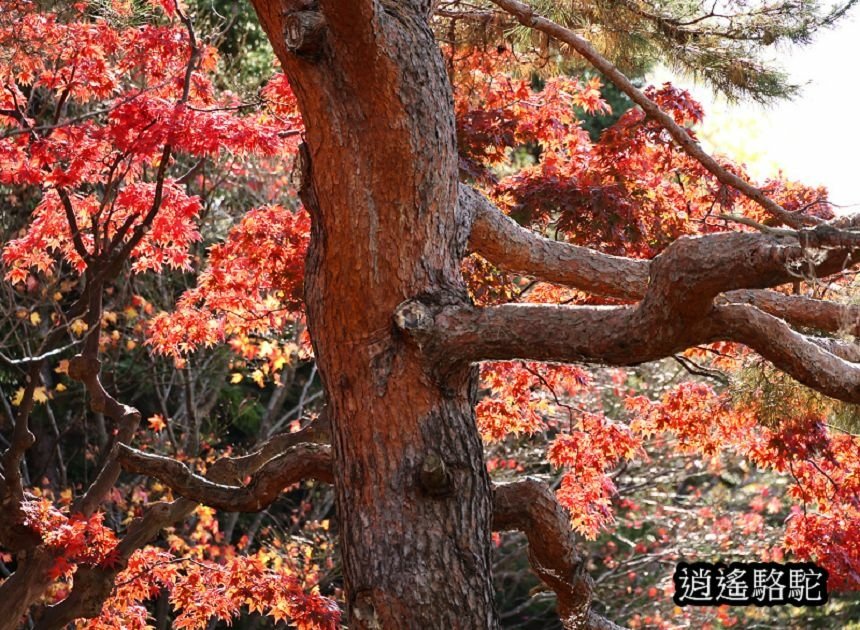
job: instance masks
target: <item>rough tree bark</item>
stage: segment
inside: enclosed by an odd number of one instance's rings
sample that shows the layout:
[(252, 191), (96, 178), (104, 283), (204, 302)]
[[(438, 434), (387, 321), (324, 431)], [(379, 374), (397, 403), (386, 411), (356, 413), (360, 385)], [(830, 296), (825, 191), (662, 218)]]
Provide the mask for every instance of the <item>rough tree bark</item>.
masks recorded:
[(310, 332), (332, 419), (334, 474), (350, 628), (491, 628), (496, 626), (490, 568), (491, 490), (473, 414), (474, 374), (467, 366), (438, 382), (420, 350), (395, 327), (391, 317), (400, 303), (418, 297), (443, 306), (467, 303), (459, 267), (469, 233), (465, 218), (457, 214), (458, 183), (453, 100), (443, 62), (428, 24), (429, 0), (387, 2), (324, 0), (318, 3), (253, 0), (257, 13), (296, 92), (307, 129), (298, 165), (302, 198), (313, 218), (312, 241), (307, 265), (305, 294)]
[[(458, 184), (453, 104), (445, 69), (428, 23), (431, 0), (251, 0), (297, 95), (307, 131), (296, 168), (302, 200), (314, 220), (304, 288), (309, 327), (332, 421), (332, 472), (336, 493), (350, 628), (496, 628), (489, 557), (490, 528), (519, 528), (528, 533), (533, 569), (557, 593), (562, 624), (570, 629), (613, 627), (591, 611), (591, 586), (572, 543), (566, 520), (549, 492), (532, 484), (497, 489), (494, 506), (473, 414), (474, 361), (515, 358), (627, 365), (658, 359), (696, 344), (725, 339), (744, 343), (805, 384), (845, 401), (860, 402), (860, 369), (855, 348), (797, 333), (788, 324), (835, 328), (857, 313), (763, 290), (792, 280), (813, 246), (827, 250), (812, 271), (825, 276), (858, 262), (856, 225), (813, 223), (784, 210), (760, 191), (728, 172), (583, 40), (512, 0), (493, 0), (523, 23), (565, 41), (602, 71), (668, 130), (681, 147), (725, 184), (737, 188), (791, 228), (680, 239), (652, 262), (623, 259), (539, 238), (506, 218), (478, 193)], [(458, 265), (468, 246), (503, 267), (638, 303), (614, 308), (507, 305), (477, 310), (467, 299)], [(196, 499), (244, 509), (268, 498), (243, 490), (210, 487), (181, 469), (184, 492)], [(161, 467), (153, 459), (126, 453), (142, 473)]]
[[(93, 410), (113, 418), (121, 426), (102, 471), (73, 509), (87, 516), (95, 510), (123, 469), (158, 478), (183, 497), (170, 504), (154, 504), (128, 528), (119, 546), (116, 566), (79, 568), (70, 596), (36, 614), (38, 630), (60, 629), (76, 618), (96, 616), (132, 553), (200, 502), (231, 511), (263, 509), (286, 485), (308, 477), (335, 484), (350, 628), (497, 628), (489, 557), (491, 528), (525, 531), (533, 570), (556, 593), (562, 625), (571, 630), (618, 627), (591, 611), (592, 586), (564, 513), (548, 489), (532, 479), (491, 489), (474, 416), (475, 362), (490, 359), (523, 359), (627, 365), (658, 359), (700, 343), (724, 339), (745, 344), (802, 383), (835, 398), (860, 404), (860, 350), (840, 339), (800, 332), (791, 327), (830, 332), (860, 330), (859, 308), (766, 290), (808, 273), (820, 278), (860, 264), (860, 214), (824, 223), (791, 214), (723, 168), (581, 38), (515, 0), (492, 0), (524, 24), (564, 41), (605, 73), (720, 181), (742, 191), (790, 229), (754, 225), (761, 233), (731, 233), (679, 239), (651, 261), (622, 258), (543, 238), (515, 224), (476, 191), (458, 183), (453, 103), (445, 68), (427, 21), (433, 0), (251, 0), (297, 95), (307, 130), (295, 170), (302, 200), (314, 220), (304, 287), (309, 327), (328, 402), (326, 419), (296, 434), (273, 437), (249, 456), (219, 459), (203, 478), (180, 462), (129, 447), (140, 414), (111, 397), (101, 384), (96, 335), (70, 363), (69, 375), (85, 384)], [(13, 628), (50, 585), (45, 576), (53, 558), (22, 525), (24, 488), (18, 471), (22, 455), (34, 442), (27, 423), (42, 358), (34, 359), (10, 448), (3, 454), (0, 487), (0, 543), (19, 552), (16, 573), (0, 586), (0, 600), (5, 604), (0, 629)], [(631, 303), (616, 308), (509, 304), (479, 310), (469, 303), (459, 269), (468, 248), (502, 267)], [(163, 150), (155, 203), (123, 248), (96, 260), (77, 237), (75, 247), (88, 265), (85, 293), (68, 315), (85, 314), (91, 331), (101, 322), (101, 289), (117, 273), (159, 208), (170, 147)], [(183, 102), (199, 52), (189, 18), (181, 14), (192, 42)], [(72, 235), (78, 234), (70, 201), (64, 197)]]

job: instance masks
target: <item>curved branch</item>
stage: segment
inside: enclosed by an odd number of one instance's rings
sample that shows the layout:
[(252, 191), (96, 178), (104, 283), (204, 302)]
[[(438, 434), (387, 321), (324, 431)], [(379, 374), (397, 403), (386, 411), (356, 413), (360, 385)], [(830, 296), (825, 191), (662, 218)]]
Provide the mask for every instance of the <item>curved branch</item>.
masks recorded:
[[(90, 517), (118, 479), (121, 469), (116, 457), (116, 449), (122, 444), (130, 442), (140, 422), (141, 414), (136, 408), (121, 403), (108, 393), (102, 384), (100, 376), (101, 363), (97, 357), (98, 347), (90, 348), (88, 344), (82, 353), (75, 356), (69, 361), (69, 377), (83, 383), (90, 398), (90, 408), (94, 411), (104, 414), (115, 421), (118, 429), (114, 439), (114, 445), (102, 467), (94, 480), (83, 495), (77, 499), (73, 507), (74, 511)], [(91, 334), (98, 335), (98, 324), (91, 327)], [(101, 310), (100, 303), (98, 309), (93, 311), (100, 317)]]
[(153, 477), (171, 488), (181, 496), (215, 508), (233, 512), (258, 512), (274, 502), (286, 486), (310, 478), (331, 483), (333, 479), (331, 451), (328, 446), (313, 444), (297, 444), (269, 460), (256, 471), (246, 485), (229, 485), (212, 481), (195, 473), (183, 463), (170, 458), (154, 454), (149, 454), (121, 444), (119, 448), (118, 459), (124, 470)]
[[(652, 260), (634, 264), (632, 259), (618, 259), (566, 244), (552, 243), (514, 224), (474, 191), (461, 190), (461, 205), (474, 208), (473, 244), (504, 263), (504, 252), (513, 251), (514, 266), (591, 289), (599, 286), (590, 273), (608, 278), (601, 289), (643, 298), (636, 306), (609, 307), (508, 304), (479, 310), (469, 306), (438, 306), (412, 299), (400, 305), (395, 314), (395, 323), (429, 354), (442, 375), (460, 363), (484, 360), (528, 359), (627, 366), (664, 358), (696, 345), (717, 341), (744, 343), (805, 385), (846, 402), (860, 403), (860, 366), (850, 363), (860, 357), (859, 348), (838, 340), (809, 338), (792, 330), (785, 321), (835, 332), (849, 326), (856, 331), (860, 308), (760, 290), (789, 282), (805, 274), (821, 277), (840, 272), (860, 259), (856, 249), (840, 246), (843, 233), (825, 225), (794, 235), (736, 232), (679, 238)], [(810, 251), (812, 237), (830, 248)], [(641, 279), (647, 269), (648, 284)], [(626, 282), (625, 272), (635, 281)], [(722, 294), (719, 307), (713, 303)], [(765, 310), (784, 317), (783, 321)]]
[(844, 332), (860, 338), (860, 306), (852, 304), (842, 304), (796, 295), (789, 295), (772, 291), (739, 290), (726, 293), (725, 300), (732, 303), (750, 304), (769, 314), (780, 318), (793, 325), (830, 332)]
[(550, 240), (518, 224), (503, 213), (486, 197), (467, 185), (461, 185), (458, 203), (473, 216), (469, 247), (499, 267), (600, 295), (636, 300), (646, 297), (650, 283), (665, 285), (661, 291), (654, 289), (660, 299), (673, 292), (685, 303), (692, 294), (696, 296), (696, 303), (687, 305), (688, 310), (694, 306), (701, 313), (718, 293), (725, 292), (724, 301), (751, 304), (794, 325), (830, 332), (847, 332), (860, 336), (860, 307), (752, 288), (777, 286), (797, 279), (799, 275), (808, 274), (821, 277), (840, 272), (860, 260), (860, 255), (847, 248), (834, 248), (813, 254), (792, 237), (753, 233), (725, 233), (679, 239), (653, 260), (618, 257), (568, 243)]
[(538, 577), (556, 593), (558, 613), (564, 627), (569, 630), (621, 630), (619, 626), (601, 617), (592, 611), (593, 581), (586, 572), (584, 559), (578, 552), (568, 516), (545, 484), (534, 479), (527, 479), (520, 481), (494, 486), (493, 529), (498, 531), (509, 530), (522, 531), (528, 539), (530, 564)]
[[(77, 619), (97, 617), (100, 613), (103, 605), (113, 591), (116, 577), (126, 566), (133, 552), (149, 543), (166, 527), (187, 517), (198, 505), (195, 501), (183, 497), (170, 503), (158, 502), (149, 506), (144, 514), (132, 522), (116, 549), (116, 562), (108, 566), (80, 566), (76, 572), (73, 588), (65, 599), (44, 609), (35, 630), (57, 630)], [(274, 436), (261, 445), (257, 451), (245, 456), (220, 458), (211, 465), (205, 477), (209, 481), (225, 483), (242, 479), (257, 472), (269, 461), (302, 442), (327, 443), (330, 438), (330, 423), (324, 408), (322, 415), (312, 423), (298, 432), (281, 434)]]
[(63, 206), (71, 234), (73, 244), (76, 252), (84, 262), (89, 263), (91, 260), (91, 256), (83, 241), (81, 232), (77, 222), (73, 205), (70, 197), (64, 188), (58, 186), (56, 190)]
[(30, 364), (26, 377), (23, 395), (13, 419), (11, 415), (9, 419), (13, 424), (11, 443), (0, 458), (0, 545), (14, 552), (29, 550), (38, 545), (41, 539), (28, 523), (28, 519), (23, 509), (25, 495), (22, 469), (25, 453), (35, 442), (35, 436), (29, 427), (30, 416), (35, 404), (35, 392), (42, 383), (41, 370), (42, 362)]
[(713, 307), (698, 319), (686, 317), (668, 307), (661, 311), (630, 307), (587, 307), (548, 305), (509, 304), (481, 309), (460, 306), (432, 307), (411, 300), (398, 308), (398, 313), (408, 312), (408, 316), (395, 318), (398, 324), (424, 351), (443, 376), (462, 363), (486, 360), (527, 359), (554, 362), (594, 363), (618, 366), (630, 366), (667, 357), (697, 345), (719, 341), (730, 341), (744, 344), (802, 383), (827, 395), (850, 403), (860, 403), (860, 367), (838, 356), (839, 345), (809, 338), (793, 330), (783, 321), (749, 305), (730, 304)]
[(457, 203), (472, 214), (473, 221), (469, 241), (470, 248), (494, 264), (510, 271), (539, 276), (543, 280), (570, 286), (601, 295), (623, 298), (638, 299), (644, 295), (648, 280), (649, 261), (608, 255), (583, 247), (547, 239), (521, 226), (494, 206), (490, 200), (472, 188), (461, 184)]
[(15, 630), (19, 627), (19, 623), (24, 620), (32, 602), (39, 598), (54, 580), (50, 576), (50, 570), (56, 560), (55, 556), (41, 544), (18, 554), (16, 570), (10, 577), (0, 584), (0, 600), (3, 614), (0, 618), (0, 627), (4, 630)]
[[(244, 486), (225, 485), (195, 474), (181, 462), (157, 455), (147, 454), (122, 444), (117, 445), (117, 460), (129, 471), (151, 475), (175, 490), (184, 497), (170, 503), (157, 503), (150, 506), (144, 515), (133, 522), (117, 547), (117, 561), (109, 566), (80, 566), (75, 574), (74, 586), (68, 597), (56, 604), (45, 608), (35, 630), (56, 630), (79, 618), (92, 618), (99, 615), (103, 605), (114, 589), (116, 576), (125, 568), (133, 552), (151, 541), (165, 527), (184, 518), (193, 511), (198, 502), (231, 511), (259, 511), (275, 500), (285, 486), (309, 476), (331, 482), (331, 453), (327, 446), (308, 444), (293, 444), (284, 450), (284, 445), (294, 442), (290, 435), (322, 440), (328, 429), (325, 423), (315, 423), (299, 433), (275, 436), (254, 453), (244, 457), (218, 459), (211, 467), (209, 476), (218, 476), (227, 473), (252, 474), (251, 482)], [(271, 453), (278, 453), (266, 461), (260, 459)]]
[(280, 455), (285, 453), (289, 448), (303, 444), (313, 444), (328, 445), (331, 441), (331, 423), (325, 407), (319, 417), (304, 428), (295, 432), (278, 433), (267, 440), (254, 451), (246, 455), (233, 457), (225, 457), (214, 462), (207, 472), (206, 479), (227, 485), (241, 485), (246, 477), (258, 472), (267, 462)]
[(852, 363), (833, 353), (834, 345), (821, 344), (793, 330), (783, 321), (756, 308), (738, 304), (718, 306), (714, 308), (713, 323), (717, 329), (722, 329), (726, 338), (746, 345), (803, 384), (831, 397), (851, 403), (860, 403), (860, 365)]

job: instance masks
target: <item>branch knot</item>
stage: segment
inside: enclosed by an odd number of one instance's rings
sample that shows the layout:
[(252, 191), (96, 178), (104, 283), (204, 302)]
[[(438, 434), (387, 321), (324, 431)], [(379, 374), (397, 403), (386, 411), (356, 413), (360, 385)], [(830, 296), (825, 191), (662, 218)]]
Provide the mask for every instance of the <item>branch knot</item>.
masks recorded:
[(423, 460), (419, 474), (419, 481), (422, 488), (431, 496), (445, 496), (451, 494), (453, 487), (453, 481), (451, 473), (446, 464), (439, 453), (432, 449)]
[(317, 11), (309, 10), (291, 12), (285, 15), (283, 24), (285, 45), (288, 51), (300, 57), (311, 59), (316, 58), (322, 50), (324, 41), (325, 23), (323, 15)]
[(69, 378), (81, 382), (85, 382), (99, 375), (101, 363), (97, 358), (90, 356), (86, 356), (82, 354), (77, 354), (69, 360), (68, 371)]
[(434, 316), (430, 307), (421, 301), (413, 299), (403, 302), (395, 309), (394, 316), (394, 322), (397, 328), (403, 331), (414, 335), (416, 333), (425, 333), (432, 329), (434, 325)]

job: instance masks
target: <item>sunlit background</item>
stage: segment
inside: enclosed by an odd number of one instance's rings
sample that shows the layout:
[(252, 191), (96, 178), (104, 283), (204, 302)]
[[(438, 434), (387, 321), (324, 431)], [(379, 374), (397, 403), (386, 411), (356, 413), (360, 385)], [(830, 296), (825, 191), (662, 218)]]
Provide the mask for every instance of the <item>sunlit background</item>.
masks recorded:
[(706, 118), (700, 134), (708, 148), (725, 154), (747, 165), (753, 175), (758, 178), (775, 174), (780, 168), (788, 177), (810, 185), (825, 185), (829, 190), (831, 199), (843, 212), (860, 210), (860, 76), (860, 8), (856, 8), (833, 29), (821, 32), (811, 45), (775, 51), (776, 58), (794, 82), (804, 87), (796, 99), (765, 106), (749, 103), (727, 104), (724, 99), (715, 99), (710, 89), (673, 75), (665, 69), (658, 69), (647, 79), (656, 84), (669, 80), (690, 90), (705, 106)]

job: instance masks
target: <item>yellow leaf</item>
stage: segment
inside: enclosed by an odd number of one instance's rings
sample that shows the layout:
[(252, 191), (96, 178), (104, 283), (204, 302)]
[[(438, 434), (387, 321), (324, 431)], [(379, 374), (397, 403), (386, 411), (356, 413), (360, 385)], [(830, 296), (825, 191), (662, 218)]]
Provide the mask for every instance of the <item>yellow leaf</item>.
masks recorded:
[(69, 326), (69, 328), (74, 335), (79, 337), (83, 335), (88, 329), (88, 325), (84, 321), (80, 319), (75, 319)]
[(59, 374), (67, 374), (68, 372), (69, 362), (66, 358), (58, 362), (58, 364), (54, 371)]
[(264, 373), (260, 369), (256, 369), (251, 375), (252, 380), (260, 387), (264, 387)]
[[(45, 386), (34, 388), (33, 397), (34, 402), (39, 403), (43, 403), (50, 399)], [(16, 406), (20, 406), (24, 397), (25, 389), (22, 387), (17, 389), (11, 400), (12, 405)]]
[(231, 375), (230, 381), (233, 385), (234, 384), (240, 383), (243, 379), (243, 375), (240, 373), (236, 372)]
[(41, 317), (38, 312), (34, 311), (30, 314), (29, 320), (30, 319), (31, 324), (35, 326), (39, 324), (41, 321)]
[(65, 391), (67, 389), (65, 385), (62, 383), (58, 383), (55, 388), (57, 390), (55, 391), (61, 392)]

